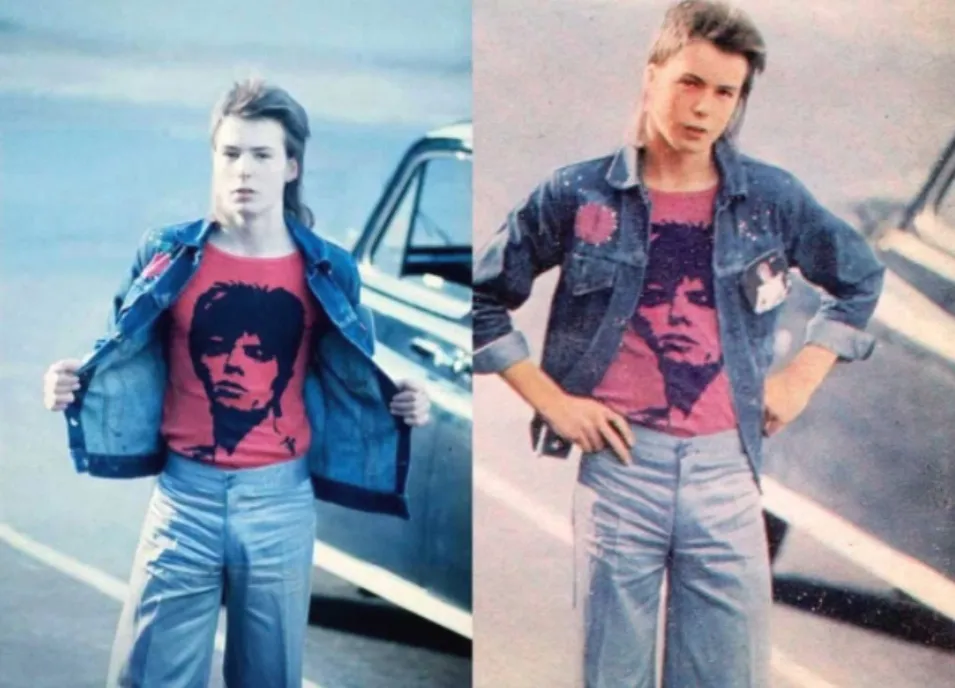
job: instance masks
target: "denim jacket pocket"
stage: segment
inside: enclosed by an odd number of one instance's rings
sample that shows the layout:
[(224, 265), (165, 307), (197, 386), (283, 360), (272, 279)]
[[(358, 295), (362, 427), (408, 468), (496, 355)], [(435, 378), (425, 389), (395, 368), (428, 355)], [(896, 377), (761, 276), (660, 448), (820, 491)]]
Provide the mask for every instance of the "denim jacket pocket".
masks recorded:
[(574, 253), (571, 258), (567, 279), (573, 296), (581, 296), (595, 292), (609, 289), (613, 286), (616, 279), (618, 266), (614, 261), (582, 255), (578, 253)]

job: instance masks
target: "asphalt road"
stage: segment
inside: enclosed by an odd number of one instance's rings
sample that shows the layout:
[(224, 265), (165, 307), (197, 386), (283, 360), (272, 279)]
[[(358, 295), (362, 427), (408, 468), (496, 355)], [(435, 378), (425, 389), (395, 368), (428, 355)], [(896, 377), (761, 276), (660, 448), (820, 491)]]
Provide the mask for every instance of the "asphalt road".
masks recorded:
[[(129, 265), (141, 234), (150, 228), (200, 217), (207, 209), (209, 175), (208, 116), (215, 99), (235, 80), (255, 71), (289, 89), (309, 110), (312, 130), (303, 185), (320, 233), (347, 246), (353, 241), (392, 168), (407, 145), (427, 129), (470, 116), (470, 36), (468, 8), (426, 0), (401, 5), (373, 0), (333, 7), (307, 2), (263, 3), (165, 3), (102, 3), (82, 7), (70, 2), (0, 4), (0, 371), (0, 524), (76, 563), (49, 565), (0, 540), (0, 686), (101, 686), (120, 605), (116, 598), (88, 584), (106, 575), (115, 594), (126, 582), (152, 481), (104, 481), (76, 475), (68, 458), (64, 419), (41, 409), (41, 377), (46, 366), (57, 358), (83, 355), (101, 333), (111, 296)], [(351, 585), (317, 573), (305, 664), (305, 677), (324, 688), (469, 685), (471, 669), (470, 644), (385, 603), (359, 595)], [(64, 572), (82, 564), (95, 571), (82, 582)]]
[[(952, 132), (955, 91), (949, 86), (955, 55), (948, 38), (955, 27), (955, 9), (946, 2), (877, 3), (869, 0), (835, 4), (818, 1), (799, 3), (743, 2), (762, 29), (769, 48), (769, 70), (757, 81), (740, 142), (744, 151), (791, 170), (828, 206), (851, 222), (853, 205), (870, 197), (904, 199), (914, 193)], [(607, 154), (619, 145), (637, 99), (645, 51), (667, 3), (587, 0), (526, 1), (518, 7), (504, 0), (476, 0), (474, 7), (476, 163), (475, 242), (479, 245), (526, 194), (556, 166)], [(886, 341), (872, 361), (843, 367), (825, 382), (808, 413), (771, 443), (767, 473), (883, 540), (952, 577), (955, 573), (955, 533), (951, 518), (954, 454), (949, 398), (955, 382), (952, 367), (914, 356), (908, 349)], [(577, 464), (533, 457), (528, 444), (529, 409), (497, 379), (478, 378), (475, 383), (475, 610), (479, 639), (475, 647), (475, 686), (564, 686), (579, 652), (570, 633), (570, 505)], [(911, 604), (878, 577), (795, 531), (790, 535), (775, 569), (777, 603), (773, 611), (774, 686), (946, 686), (955, 670), (951, 622)], [(549, 274), (514, 320), (539, 350), (555, 276)], [(790, 321), (797, 325), (804, 314), (796, 307)]]
[[(353, 688), (403, 686), (414, 688), (470, 685), (470, 642), (387, 603), (367, 596), (349, 584), (318, 570), (313, 581), (313, 599), (305, 645), (304, 678), (320, 688)], [(0, 685), (4, 688), (30, 688), (72, 686), (79, 688), (102, 686), (121, 603), (87, 584), (5, 543), (0, 543), (0, 569), (5, 583), (0, 589), (0, 613), (5, 622), (0, 626)], [(211, 687), (223, 687), (221, 650), (214, 654)], [(224, 632), (224, 614), (220, 616), (220, 632)]]
[[(577, 465), (576, 456), (565, 462), (531, 455), (531, 451), (516, 447), (515, 437), (526, 437), (527, 412), (509, 399), (509, 390), (499, 380), (480, 378), (475, 383), (476, 408), (475, 421), (484, 429), (475, 440), (475, 603), (476, 629), (474, 686), (540, 686), (569, 687), (577, 648), (570, 624), (572, 581), (570, 530), (570, 503)], [(908, 604), (880, 579), (865, 572), (795, 530), (790, 533), (774, 569), (778, 600), (773, 610), (774, 686), (789, 688), (799, 686), (947, 686), (955, 667), (952, 624)]]
[[(62, 420), (39, 409), (39, 378), (49, 360), (83, 351), (99, 333), (109, 298), (143, 229), (203, 213), (207, 184), (206, 111), (226, 81), (260, 64), (301, 93), (315, 119), (305, 183), (322, 231), (348, 244), (405, 143), (424, 128), (467, 114), (472, 96), (465, 77), (467, 30), (447, 31), (460, 17), (441, 20), (443, 3), (431, 2), (393, 17), (386, 3), (343, 19), (302, 15), (311, 3), (286, 3), (275, 25), (252, 9), (231, 13), (229, 31), (216, 31), (216, 8), (200, 19), (174, 7), (160, 17), (103, 3), (84, 15), (68, 2), (0, 9), (0, 306), (3, 334), (0, 344), (0, 522), (119, 580), (126, 580), (150, 483), (114, 483), (75, 476), (65, 454)], [(951, 89), (953, 8), (942, 0), (829, 4), (817, 0), (796, 5), (749, 2), (770, 43), (770, 68), (757, 89), (742, 137), (748, 151), (790, 168), (839, 213), (870, 196), (903, 197), (913, 192), (951, 131), (955, 92)], [(476, 237), (480, 241), (537, 180), (559, 164), (603, 154), (615, 146), (628, 118), (647, 41), (660, 16), (661, 2), (475, 0)], [(475, 382), (477, 491), (475, 505), (476, 686), (561, 686), (574, 655), (565, 619), (570, 590), (566, 530), (575, 463), (541, 462), (524, 449), (528, 411), (493, 379)], [(955, 671), (950, 649), (899, 637), (906, 626), (932, 627), (935, 622), (880, 583), (797, 533), (788, 542), (776, 569), (780, 602), (773, 611), (776, 685), (945, 686)], [(119, 607), (113, 599), (0, 542), (0, 685), (98, 685)], [(305, 675), (324, 686), (466, 686), (472, 665), (456, 640), (326, 578), (318, 580)], [(539, 297), (519, 317), (520, 325), (539, 340), (545, 299)], [(886, 398), (897, 399), (899, 379), (888, 366), (875, 377)], [(936, 396), (913, 393), (906, 408), (940, 410)], [(918, 540), (920, 536), (886, 518), (887, 538)], [(822, 479), (833, 497), (862, 482), (849, 473), (840, 484)], [(926, 504), (914, 499), (884, 507), (917, 517)], [(853, 412), (852, 399), (842, 406), (833, 404), (816, 412), (837, 419)], [(356, 26), (368, 31), (376, 17), (389, 26), (364, 40)], [(319, 29), (335, 39), (327, 50), (317, 50)], [(881, 628), (858, 607), (889, 620)], [(885, 450), (876, 460), (891, 467), (894, 454)], [(931, 448), (955, 443), (920, 437)], [(908, 488), (916, 496), (928, 479)], [(931, 478), (944, 487), (945, 473)]]

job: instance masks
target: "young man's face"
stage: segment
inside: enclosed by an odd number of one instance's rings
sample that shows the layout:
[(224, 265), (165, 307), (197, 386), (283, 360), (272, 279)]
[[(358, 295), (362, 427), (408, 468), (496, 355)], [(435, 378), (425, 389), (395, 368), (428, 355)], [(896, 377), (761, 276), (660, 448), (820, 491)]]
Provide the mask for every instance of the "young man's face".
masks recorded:
[(746, 59), (740, 55), (723, 52), (707, 40), (694, 40), (661, 65), (649, 65), (647, 69), (647, 115), (654, 132), (674, 151), (686, 153), (706, 153), (726, 129), (739, 102), (741, 89), (747, 74), (748, 66)]
[(262, 215), (282, 204), (285, 185), (297, 177), (298, 171), (296, 161), (286, 157), (284, 131), (280, 123), (271, 119), (246, 119), (230, 115), (223, 119), (215, 135), (213, 149), (213, 191), (217, 210), (228, 215), (248, 218)]

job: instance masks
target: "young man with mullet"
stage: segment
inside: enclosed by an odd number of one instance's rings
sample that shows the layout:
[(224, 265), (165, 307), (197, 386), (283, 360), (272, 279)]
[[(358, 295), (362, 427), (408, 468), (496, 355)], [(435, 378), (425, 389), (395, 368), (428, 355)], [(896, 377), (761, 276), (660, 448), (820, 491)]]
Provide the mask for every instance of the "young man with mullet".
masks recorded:
[(309, 231), (314, 218), (300, 196), (305, 146), (309, 133), (306, 111), (284, 90), (251, 80), (234, 86), (217, 106), (212, 121), (213, 208), (209, 218), (146, 233), (131, 271), (115, 297), (108, 332), (83, 361), (65, 360), (52, 364), (45, 378), (45, 406), (66, 413), (70, 448), (77, 470), (106, 478), (157, 475), (111, 657), (108, 685), (165, 688), (207, 686), (223, 585), (226, 589), (227, 625), (224, 676), (229, 687), (302, 686), (302, 654), (309, 607), (316, 497), (358, 509), (408, 517), (404, 491), (409, 465), (409, 427), (427, 422), (429, 403), (421, 388), (407, 381), (394, 385), (372, 362), (374, 339), (370, 319), (359, 304), (360, 278), (350, 254)]
[[(835, 362), (868, 358), (875, 342), (864, 330), (881, 292), (883, 269), (858, 233), (818, 204), (792, 174), (740, 154), (734, 143), (756, 75), (765, 68), (764, 40), (747, 15), (722, 3), (691, 0), (670, 7), (649, 54), (634, 141), (612, 155), (559, 169), (529, 196), (477, 257), (475, 272), (475, 371), (498, 374), (537, 411), (533, 427), (543, 453), (566, 456), (572, 443), (583, 450), (575, 496), (576, 599), (583, 633), (582, 683), (590, 688), (653, 687), (661, 584), (667, 581), (663, 686), (675, 687), (769, 686), (771, 579), (758, 485), (764, 438), (798, 417)], [(806, 344), (786, 367), (769, 377), (775, 325), (789, 286), (789, 267), (825, 291), (822, 308), (808, 327)], [(531, 361), (525, 337), (513, 329), (508, 313), (529, 298), (536, 276), (556, 266), (562, 272), (553, 298), (540, 368)]]

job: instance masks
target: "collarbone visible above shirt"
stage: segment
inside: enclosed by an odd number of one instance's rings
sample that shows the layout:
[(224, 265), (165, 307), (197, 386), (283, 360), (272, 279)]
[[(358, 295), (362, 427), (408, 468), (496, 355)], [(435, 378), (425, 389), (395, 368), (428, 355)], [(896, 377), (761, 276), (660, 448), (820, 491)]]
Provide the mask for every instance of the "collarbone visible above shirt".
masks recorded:
[(260, 258), (265, 259), (285, 257), (300, 250), (285, 226), (276, 229), (266, 228), (247, 229), (243, 228), (229, 228), (219, 226), (211, 232), (207, 242), (226, 254), (246, 258)]

